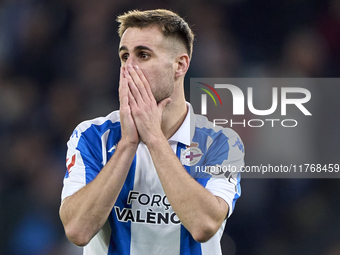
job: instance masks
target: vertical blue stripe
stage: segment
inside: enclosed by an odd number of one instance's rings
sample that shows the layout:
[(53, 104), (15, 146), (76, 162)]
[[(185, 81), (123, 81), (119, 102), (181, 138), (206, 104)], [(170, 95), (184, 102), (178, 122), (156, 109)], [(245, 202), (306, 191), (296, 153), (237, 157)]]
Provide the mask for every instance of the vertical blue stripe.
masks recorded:
[[(109, 221), (111, 228), (112, 234), (111, 232), (111, 237), (110, 242), (109, 251), (108, 255), (130, 255), (131, 239), (131, 221), (126, 222), (122, 222), (118, 221), (115, 210), (113, 209), (109, 217)], [(135, 156), (124, 184), (115, 204), (115, 206), (119, 207), (121, 212), (125, 208), (131, 208), (131, 204), (127, 204), (127, 198), (130, 191), (133, 190), (136, 165), (136, 156)]]
[[(200, 255), (202, 254), (201, 249), (201, 245), (200, 243), (195, 241), (189, 231), (181, 224), (180, 239), (180, 255)], [(182, 143), (178, 143), (176, 153), (177, 156), (180, 160), (181, 154), (181, 150), (185, 150), (186, 146)], [(208, 178), (198, 178), (200, 179), (195, 179), (204, 186), (205, 186), (208, 180)], [(184, 166), (187, 172), (190, 174), (190, 167), (188, 166)]]
[(202, 255), (201, 246), (201, 244), (200, 243), (195, 241), (192, 236), (186, 228), (182, 225), (181, 224), (181, 229), (180, 236), (181, 234), (180, 241), (180, 255)]

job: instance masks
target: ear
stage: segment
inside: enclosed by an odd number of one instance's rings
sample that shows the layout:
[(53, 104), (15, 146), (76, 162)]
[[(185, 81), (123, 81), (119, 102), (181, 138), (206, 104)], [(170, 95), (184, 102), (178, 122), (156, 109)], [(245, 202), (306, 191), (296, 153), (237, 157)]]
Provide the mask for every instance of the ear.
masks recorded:
[(188, 69), (190, 64), (190, 60), (189, 56), (185, 53), (181, 54), (176, 57), (176, 64), (175, 77), (178, 78), (185, 75)]

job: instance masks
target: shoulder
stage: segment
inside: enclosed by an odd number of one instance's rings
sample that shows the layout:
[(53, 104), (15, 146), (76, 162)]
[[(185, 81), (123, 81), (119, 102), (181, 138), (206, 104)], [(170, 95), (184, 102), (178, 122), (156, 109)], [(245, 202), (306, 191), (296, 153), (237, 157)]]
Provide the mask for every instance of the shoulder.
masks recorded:
[(84, 121), (79, 124), (76, 128), (77, 131), (81, 133), (85, 132), (87, 130), (92, 127), (99, 129), (104, 127), (107, 125), (111, 125), (113, 124), (120, 125), (120, 121), (119, 112), (118, 110), (112, 112), (106, 116), (104, 117), (99, 117), (89, 120)]
[(245, 148), (242, 140), (236, 131), (230, 128), (225, 128), (221, 126), (216, 125), (210, 121), (204, 116), (199, 115), (195, 115), (195, 131), (193, 139), (193, 142), (198, 144), (203, 153), (209, 153), (210, 159), (214, 158), (218, 158), (217, 155), (221, 155), (227, 153), (222, 157), (227, 156), (229, 159), (234, 158), (242, 159), (244, 156)]
[(208, 120), (205, 116), (195, 114), (195, 134), (198, 133), (202, 135), (218, 137), (217, 136), (221, 137), (225, 137), (227, 139), (232, 139), (239, 138), (239, 135), (233, 129), (229, 128), (225, 128), (221, 126), (216, 125), (212, 122)]
[(94, 140), (101, 139), (102, 136), (109, 131), (113, 131), (120, 132), (120, 123), (119, 110), (112, 112), (104, 117), (99, 117), (81, 122), (74, 130), (70, 137), (69, 141), (75, 145), (81, 140)]
[(115, 126), (119, 127), (120, 129), (120, 122), (119, 111), (118, 110), (112, 112), (106, 116), (104, 117), (99, 117), (81, 122), (75, 129), (72, 135), (73, 135), (77, 134), (78, 136), (88, 132), (93, 132), (95, 131), (99, 133), (97, 134), (101, 134), (107, 130)]

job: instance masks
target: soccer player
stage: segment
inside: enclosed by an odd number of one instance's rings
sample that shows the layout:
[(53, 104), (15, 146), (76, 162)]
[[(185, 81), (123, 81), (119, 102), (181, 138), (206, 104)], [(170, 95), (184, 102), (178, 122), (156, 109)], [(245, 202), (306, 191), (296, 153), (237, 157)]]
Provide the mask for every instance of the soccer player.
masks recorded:
[(119, 53), (121, 62), (119, 92), (120, 109), (111, 113), (107, 116), (84, 122), (78, 125), (68, 141), (67, 170), (64, 180), (60, 215), (67, 236), (75, 245), (84, 246), (84, 254), (99, 255), (104, 254), (135, 255), (205, 254), (216, 255), (221, 254), (220, 241), (227, 219), (231, 215), (236, 201), (240, 194), (239, 176), (223, 174), (221, 179), (208, 172), (193, 173), (189, 166), (242, 166), (244, 154), (243, 147), (237, 134), (230, 129), (215, 127), (204, 117), (195, 115), (190, 104), (185, 101), (184, 92), (184, 77), (188, 69), (192, 53), (194, 35), (186, 22), (176, 14), (167, 10), (152, 10), (148, 11), (131, 11), (118, 17), (120, 42)]

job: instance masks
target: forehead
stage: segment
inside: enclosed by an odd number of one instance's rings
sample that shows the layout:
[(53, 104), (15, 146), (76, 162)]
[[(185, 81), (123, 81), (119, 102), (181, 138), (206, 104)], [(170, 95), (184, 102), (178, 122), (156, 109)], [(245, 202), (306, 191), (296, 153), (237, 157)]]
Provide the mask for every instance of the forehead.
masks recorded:
[(143, 45), (152, 48), (163, 48), (162, 45), (164, 45), (164, 40), (165, 38), (159, 26), (149, 26), (149, 27), (139, 28), (135, 27), (131, 27), (127, 29), (126, 30), (122, 35), (119, 47), (125, 46), (127, 49), (131, 49), (131, 50), (137, 46)]

